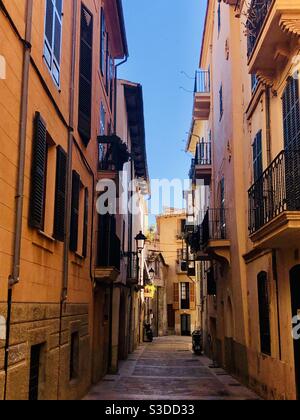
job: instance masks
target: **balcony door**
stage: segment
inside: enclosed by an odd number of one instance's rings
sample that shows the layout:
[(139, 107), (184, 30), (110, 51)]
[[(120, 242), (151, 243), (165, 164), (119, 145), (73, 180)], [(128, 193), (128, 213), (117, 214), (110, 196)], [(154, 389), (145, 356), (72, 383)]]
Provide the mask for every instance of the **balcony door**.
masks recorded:
[(288, 78), (287, 85), (282, 98), (283, 106), (284, 143), (286, 160), (285, 168), (286, 196), (286, 202), (287, 210), (295, 211), (300, 209), (300, 114), (299, 91), (299, 82), (297, 76)]
[[(300, 265), (293, 267), (290, 273), (290, 282), (291, 296), (292, 316), (293, 318), (300, 314)], [(297, 391), (297, 396), (299, 400), (300, 398), (300, 339), (294, 339), (294, 354), (295, 368), (295, 372)]]
[(186, 314), (182, 315), (181, 316), (181, 335), (184, 336), (190, 336), (191, 334), (191, 316)]

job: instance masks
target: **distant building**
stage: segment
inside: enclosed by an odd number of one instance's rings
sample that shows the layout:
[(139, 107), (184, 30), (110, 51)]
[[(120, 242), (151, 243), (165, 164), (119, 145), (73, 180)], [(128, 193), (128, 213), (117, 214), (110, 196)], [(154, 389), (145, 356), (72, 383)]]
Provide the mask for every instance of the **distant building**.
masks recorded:
[(166, 209), (163, 214), (157, 216), (157, 245), (161, 254), (168, 267), (165, 280), (167, 300), (167, 310), (168, 332), (171, 336), (173, 334), (185, 336), (189, 336), (199, 325), (199, 301), (200, 295), (196, 281), (195, 266), (192, 256), (189, 252), (184, 239), (186, 223), (186, 214), (183, 210)]

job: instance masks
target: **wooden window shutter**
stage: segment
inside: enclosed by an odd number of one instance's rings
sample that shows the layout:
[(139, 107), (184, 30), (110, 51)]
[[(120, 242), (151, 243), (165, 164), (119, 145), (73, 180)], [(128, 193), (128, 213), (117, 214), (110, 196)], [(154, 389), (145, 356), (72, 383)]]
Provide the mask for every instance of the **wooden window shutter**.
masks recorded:
[(194, 283), (190, 283), (190, 308), (191, 310), (195, 310), (196, 308), (196, 302), (195, 289), (195, 285)]
[(30, 204), (29, 225), (34, 228), (41, 230), (44, 228), (44, 218), (46, 185), (47, 157), (47, 136), (46, 125), (40, 114), (36, 112), (35, 120), (35, 124), (33, 144), (32, 164), (31, 173), (31, 191)]
[(80, 64), (79, 87), (79, 103), (78, 126), (79, 133), (86, 147), (91, 139), (91, 125), (92, 103), (92, 72), (93, 50), (92, 46), (93, 40), (93, 15), (82, 5), (81, 14), (81, 28), (80, 51)]
[(88, 221), (89, 201), (89, 193), (88, 188), (85, 189), (84, 206), (84, 212), (83, 239), (83, 245), (82, 254), (85, 259), (87, 257), (87, 253), (88, 235)]
[(75, 171), (73, 171), (72, 176), (72, 193), (71, 210), (71, 214), (70, 237), (70, 251), (76, 252), (78, 248), (78, 232), (79, 214), (80, 192), (80, 178), (79, 174)]
[(178, 283), (174, 283), (174, 301), (173, 306), (174, 310), (179, 310), (179, 285)]
[(66, 183), (67, 161), (67, 155), (65, 151), (59, 145), (57, 148), (56, 181), (55, 204), (54, 227), (54, 233), (53, 235), (56, 240), (63, 242), (65, 233), (65, 213), (66, 191)]

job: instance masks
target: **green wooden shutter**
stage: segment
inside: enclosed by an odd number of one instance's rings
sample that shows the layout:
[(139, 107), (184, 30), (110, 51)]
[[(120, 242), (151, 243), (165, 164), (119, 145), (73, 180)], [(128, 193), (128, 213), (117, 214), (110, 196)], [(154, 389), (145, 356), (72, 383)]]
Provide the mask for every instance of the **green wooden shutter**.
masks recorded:
[(75, 171), (73, 171), (72, 178), (72, 194), (71, 215), (70, 238), (70, 250), (74, 252), (76, 252), (78, 248), (78, 232), (79, 214), (80, 192), (80, 178), (79, 174)]
[(65, 213), (66, 191), (66, 184), (67, 162), (67, 155), (65, 151), (59, 145), (57, 148), (56, 181), (55, 203), (54, 226), (54, 233), (53, 235), (56, 240), (63, 242), (65, 233)]
[(45, 200), (47, 156), (47, 137), (46, 124), (39, 113), (37, 111), (35, 118), (35, 124), (33, 144), (32, 164), (31, 173), (31, 189), (30, 204), (29, 225), (34, 228), (43, 230), (44, 226)]

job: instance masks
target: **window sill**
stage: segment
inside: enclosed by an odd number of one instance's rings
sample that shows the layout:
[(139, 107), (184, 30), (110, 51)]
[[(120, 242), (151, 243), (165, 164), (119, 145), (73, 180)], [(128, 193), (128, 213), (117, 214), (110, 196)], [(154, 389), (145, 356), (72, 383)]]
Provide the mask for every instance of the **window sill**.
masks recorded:
[(39, 236), (40, 236), (45, 239), (52, 243), (55, 243), (56, 242), (55, 238), (52, 238), (54, 237), (50, 235), (41, 230), (38, 231)]

